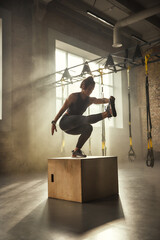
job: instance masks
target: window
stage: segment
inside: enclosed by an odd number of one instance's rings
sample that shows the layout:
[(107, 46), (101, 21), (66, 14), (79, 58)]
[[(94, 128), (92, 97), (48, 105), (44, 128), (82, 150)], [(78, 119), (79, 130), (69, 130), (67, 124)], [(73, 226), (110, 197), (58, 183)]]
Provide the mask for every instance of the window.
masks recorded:
[[(103, 81), (104, 85), (102, 87), (101, 82), (101, 78), (99, 77), (95, 77), (94, 79), (96, 83), (95, 88), (91, 96), (94, 96), (98, 98), (104, 97), (108, 98), (112, 95), (115, 95), (115, 90), (120, 96), (120, 92), (119, 87), (121, 87), (120, 82), (121, 84), (121, 77), (119, 77), (118, 81), (118, 85), (116, 88), (115, 84), (117, 84), (115, 80), (116, 80), (115, 75), (113, 74), (106, 74), (104, 75), (103, 76)], [(57, 48), (56, 49), (56, 72), (64, 69), (84, 63), (85, 61), (89, 61), (89, 59), (84, 58), (86, 57), (76, 55), (67, 51)], [(64, 85), (62, 88), (61, 83), (56, 89), (56, 112), (58, 112), (66, 98), (72, 93), (77, 91), (78, 93), (80, 90), (80, 83), (78, 80), (76, 83), (72, 84)], [(85, 114), (92, 114), (99, 113), (104, 111), (104, 106), (102, 105), (96, 105), (94, 104), (90, 106)], [(109, 127), (122, 127), (122, 124), (119, 124), (119, 120), (114, 119), (116, 118), (112, 118), (108, 121), (106, 121), (106, 126)], [(72, 77), (75, 76), (79, 75), (82, 71), (83, 66), (79, 66), (69, 70), (69, 72)], [(89, 63), (89, 64), (91, 71), (97, 70), (102, 67), (101, 65), (95, 62), (94, 62)], [(56, 76), (56, 81), (60, 80), (62, 77), (62, 73), (57, 73)], [(101, 122), (97, 122), (99, 123), (94, 124), (94, 127), (101, 127)], [(119, 95), (119, 105), (121, 105), (122, 100), (121, 102), (120, 97)], [(103, 92), (102, 94), (102, 89), (103, 88)]]
[(2, 120), (2, 19), (0, 19), (0, 120)]

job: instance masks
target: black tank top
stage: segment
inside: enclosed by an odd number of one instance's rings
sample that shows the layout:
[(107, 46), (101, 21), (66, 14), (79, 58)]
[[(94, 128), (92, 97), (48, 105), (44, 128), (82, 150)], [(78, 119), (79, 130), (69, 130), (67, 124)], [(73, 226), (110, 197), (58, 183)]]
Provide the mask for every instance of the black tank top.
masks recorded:
[(79, 91), (78, 93), (75, 93), (77, 98), (75, 102), (70, 105), (67, 111), (68, 114), (71, 115), (82, 115), (86, 110), (89, 105), (89, 99), (88, 95), (84, 100), (81, 96)]

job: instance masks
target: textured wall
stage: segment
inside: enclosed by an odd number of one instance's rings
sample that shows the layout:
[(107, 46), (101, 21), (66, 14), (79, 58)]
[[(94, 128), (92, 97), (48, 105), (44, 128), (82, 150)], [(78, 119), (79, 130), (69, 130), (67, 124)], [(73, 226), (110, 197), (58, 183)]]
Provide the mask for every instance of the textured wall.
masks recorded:
[[(150, 107), (152, 124), (153, 130), (152, 128), (152, 133), (153, 147), (155, 155), (155, 159), (159, 160), (160, 158), (160, 62), (155, 62), (157, 63), (151, 63), (148, 65), (149, 81)], [(146, 67), (142, 66), (134, 69), (134, 75), (132, 72), (131, 92), (133, 109), (136, 110), (140, 109), (139, 110), (140, 122), (140, 126), (141, 126), (139, 130), (141, 133), (141, 143), (142, 141), (141, 149), (143, 157), (146, 159), (147, 149), (147, 128), (146, 107), (146, 102), (145, 81), (146, 81), (145, 74), (145, 68)], [(133, 116), (133, 122), (137, 123), (137, 119), (138, 118), (134, 117), (134, 111), (133, 110), (132, 116)], [(158, 51), (158, 48), (155, 50)]]
[[(49, 102), (51, 95), (54, 96), (54, 89), (38, 89), (37, 84), (41, 78), (53, 72), (53, 68), (49, 63), (50, 54), (53, 54), (48, 49), (48, 29), (35, 18), (35, 8), (32, 1), (5, 1), (1, 7), (0, 11), (3, 22), (3, 90), (3, 118), (0, 122), (0, 170), (6, 172), (18, 171), (18, 172), (37, 169), (38, 170), (46, 168), (47, 164), (46, 164), (48, 140), (48, 136), (50, 136), (50, 121), (47, 120), (49, 110), (53, 109), (52, 102)], [(45, 130), (48, 134), (43, 134)]]

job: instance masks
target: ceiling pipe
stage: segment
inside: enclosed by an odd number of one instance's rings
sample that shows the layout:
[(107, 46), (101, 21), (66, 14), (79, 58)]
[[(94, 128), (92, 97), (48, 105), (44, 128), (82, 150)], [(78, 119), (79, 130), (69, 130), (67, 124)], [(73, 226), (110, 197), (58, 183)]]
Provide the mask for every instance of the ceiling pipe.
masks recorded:
[(145, 20), (144, 19), (157, 14), (160, 13), (160, 5), (157, 6), (149, 9), (146, 9), (140, 12), (130, 16), (121, 20), (116, 23), (114, 28), (113, 31), (113, 45), (111, 46), (116, 47), (121, 47), (122, 45), (121, 41), (120, 40), (120, 36), (119, 32), (121, 27), (124, 27), (137, 22), (141, 20)]

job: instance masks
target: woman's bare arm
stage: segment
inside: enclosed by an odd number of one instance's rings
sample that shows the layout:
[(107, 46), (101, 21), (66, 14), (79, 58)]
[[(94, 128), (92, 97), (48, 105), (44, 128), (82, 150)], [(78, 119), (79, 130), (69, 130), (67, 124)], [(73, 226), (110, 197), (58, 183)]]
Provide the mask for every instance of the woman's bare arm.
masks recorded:
[(54, 119), (55, 124), (58, 120), (66, 110), (67, 110), (71, 103), (75, 101), (75, 94), (74, 93), (72, 94), (67, 98), (62, 107), (59, 111), (55, 118)]
[(102, 104), (109, 103), (109, 99), (107, 98), (100, 98), (90, 97), (89, 102), (90, 106), (92, 104)]
[(71, 103), (75, 101), (75, 95), (74, 93), (70, 95), (66, 100), (56, 116), (53, 121), (52, 127), (51, 130), (53, 136), (55, 130), (56, 131), (57, 131), (56, 127), (56, 123), (58, 120), (66, 110), (67, 110)]

